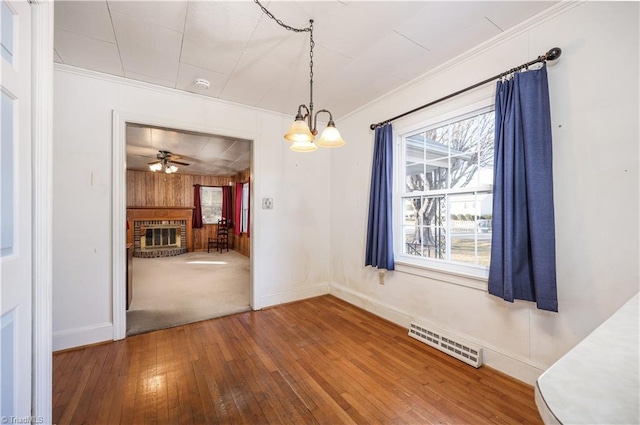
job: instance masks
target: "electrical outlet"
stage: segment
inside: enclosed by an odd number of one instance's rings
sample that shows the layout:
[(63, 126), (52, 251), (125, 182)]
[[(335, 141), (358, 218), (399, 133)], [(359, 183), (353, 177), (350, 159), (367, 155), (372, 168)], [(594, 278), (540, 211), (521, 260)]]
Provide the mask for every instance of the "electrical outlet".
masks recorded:
[(273, 198), (262, 198), (262, 209), (273, 209)]
[(379, 284), (384, 285), (385, 283), (386, 271), (384, 270), (379, 270)]

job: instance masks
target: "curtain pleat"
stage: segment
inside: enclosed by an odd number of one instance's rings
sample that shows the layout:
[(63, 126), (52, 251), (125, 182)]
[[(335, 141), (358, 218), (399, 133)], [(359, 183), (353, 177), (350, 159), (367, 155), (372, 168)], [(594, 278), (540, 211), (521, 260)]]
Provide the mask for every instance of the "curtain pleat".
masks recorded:
[(192, 228), (201, 228), (203, 227), (201, 207), (200, 189), (201, 185), (195, 183), (194, 188), (194, 209), (192, 215)]
[(365, 266), (370, 265), (381, 269), (394, 270), (394, 261), (392, 227), (392, 184), (393, 162), (393, 135), (391, 123), (375, 129), (374, 150), (370, 191), (366, 249)]
[(222, 218), (226, 220), (228, 228), (229, 227), (233, 226), (233, 207), (231, 187), (229, 186), (222, 186)]
[(512, 79), (497, 82), (495, 109), (495, 148), (492, 238), (491, 259), (489, 275), (489, 293), (512, 303), (515, 299), (536, 302), (539, 309), (558, 312), (556, 280), (554, 207), (553, 196), (551, 122), (546, 65), (540, 69), (515, 74)]

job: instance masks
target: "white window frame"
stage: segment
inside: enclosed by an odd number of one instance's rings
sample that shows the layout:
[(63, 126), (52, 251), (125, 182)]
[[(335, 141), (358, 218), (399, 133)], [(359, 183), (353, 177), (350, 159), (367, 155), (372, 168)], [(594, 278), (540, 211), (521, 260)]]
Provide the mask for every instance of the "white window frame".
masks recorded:
[(493, 90), (484, 89), (473, 98), (461, 96), (458, 100), (440, 108), (436, 107), (418, 116), (412, 125), (397, 128), (394, 144), (394, 166), (393, 221), (395, 270), (448, 283), (460, 285), (486, 291), (489, 268), (485, 266), (480, 266), (412, 256), (404, 254), (403, 245), (403, 198), (405, 182), (404, 170), (405, 164), (405, 155), (403, 142), (405, 138), (431, 127), (457, 121), (478, 113), (487, 112), (494, 109), (494, 95)]
[[(200, 189), (200, 197), (202, 220), (203, 224), (217, 224), (222, 217), (223, 191), (221, 187), (201, 186)], [(213, 198), (219, 198), (221, 202), (213, 202)], [(213, 210), (210, 215), (205, 213), (209, 210)]]
[(242, 183), (241, 202), (241, 212), (240, 216), (241, 220), (240, 226), (240, 233), (247, 233), (248, 229), (249, 207), (249, 183)]

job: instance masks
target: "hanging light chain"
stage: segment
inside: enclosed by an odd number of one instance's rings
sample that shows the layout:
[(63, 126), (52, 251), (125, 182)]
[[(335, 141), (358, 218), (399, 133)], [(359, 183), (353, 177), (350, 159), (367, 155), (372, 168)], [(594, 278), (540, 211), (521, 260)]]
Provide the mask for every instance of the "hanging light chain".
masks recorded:
[[(309, 124), (311, 128), (311, 114), (313, 113), (313, 67), (314, 63), (313, 59), (314, 53), (313, 51), (315, 44), (313, 37), (313, 20), (310, 20), (310, 60), (309, 64), (310, 68), (310, 103), (309, 107), (310, 109)], [(315, 130), (315, 126), (311, 129)]]
[(277, 18), (260, 3), (259, 0), (254, 0), (254, 1), (262, 10), (266, 15), (272, 19), (282, 27), (290, 31), (297, 32), (311, 32), (312, 30), (312, 24), (310, 27), (302, 28), (295, 28), (285, 24), (279, 19)]

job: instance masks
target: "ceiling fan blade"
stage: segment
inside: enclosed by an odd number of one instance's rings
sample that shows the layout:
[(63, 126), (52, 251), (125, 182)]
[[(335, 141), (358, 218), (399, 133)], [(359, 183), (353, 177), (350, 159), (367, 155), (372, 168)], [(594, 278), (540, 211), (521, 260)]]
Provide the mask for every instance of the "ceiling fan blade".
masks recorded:
[(162, 163), (160, 162), (162, 161), (158, 160), (156, 161), (155, 161), (147, 163), (149, 165), (157, 164), (158, 163)]
[(191, 165), (190, 164), (182, 162), (176, 161), (172, 159), (170, 159), (169, 162), (175, 164), (185, 166)]

